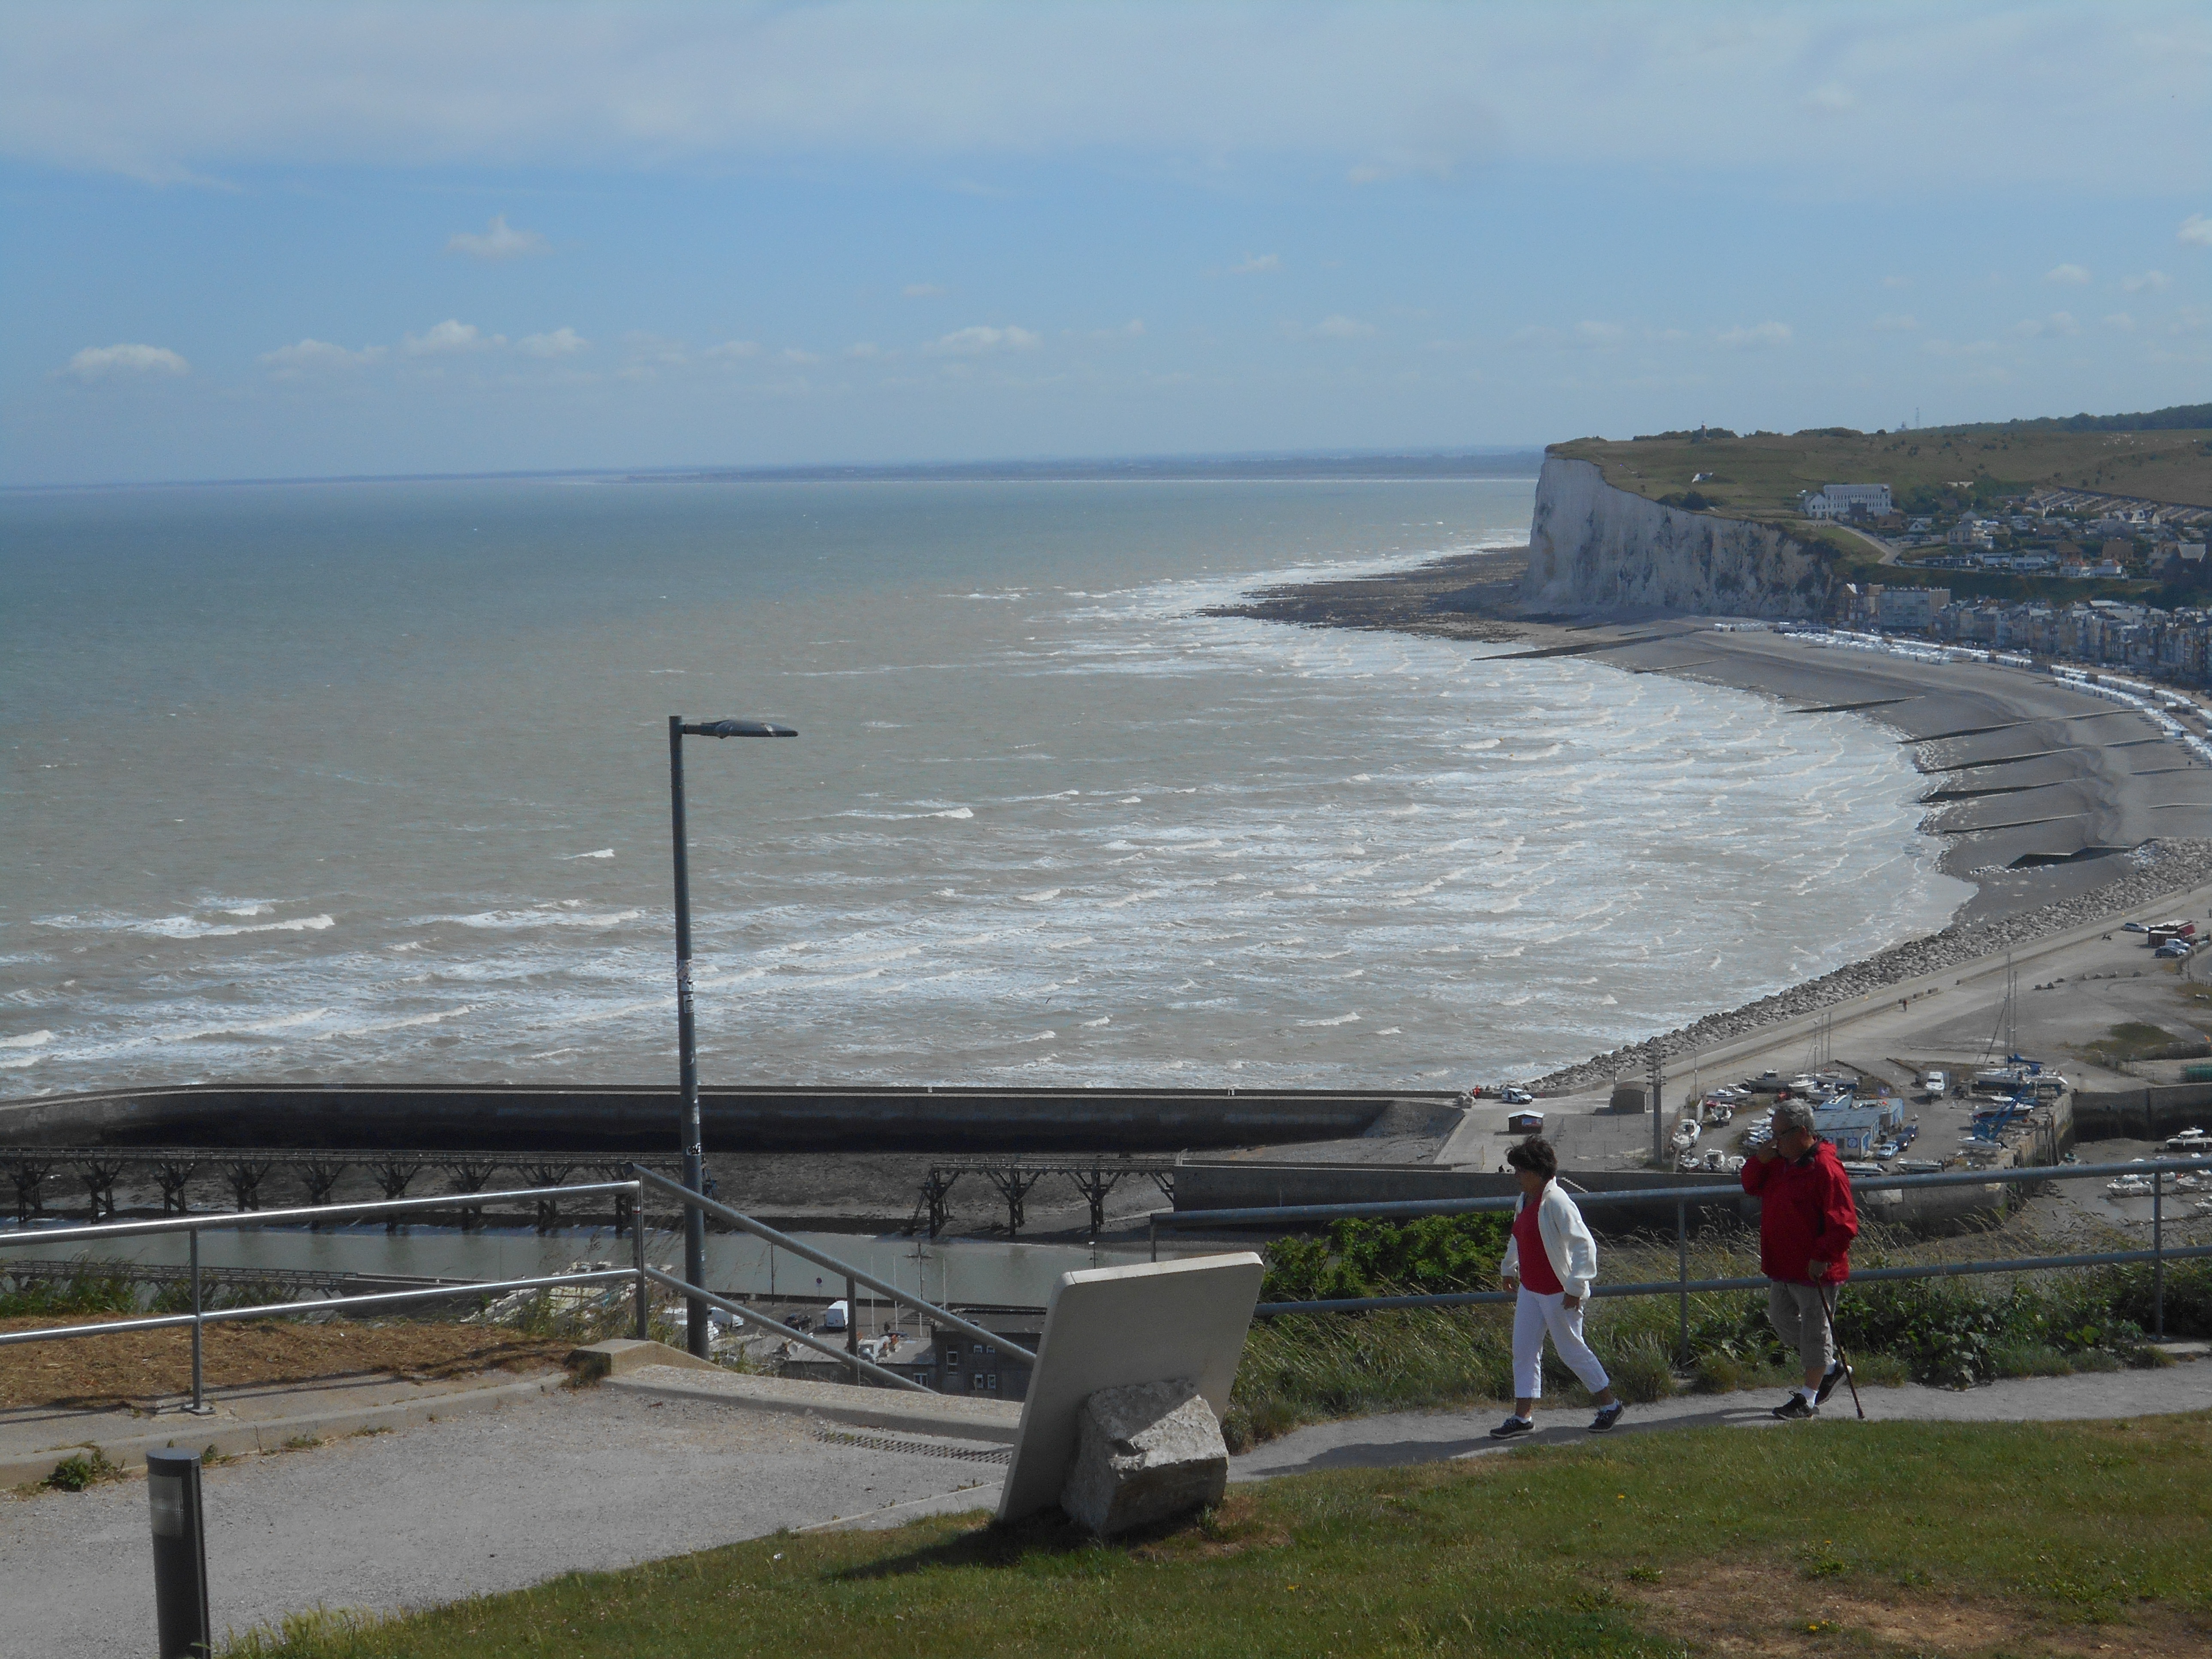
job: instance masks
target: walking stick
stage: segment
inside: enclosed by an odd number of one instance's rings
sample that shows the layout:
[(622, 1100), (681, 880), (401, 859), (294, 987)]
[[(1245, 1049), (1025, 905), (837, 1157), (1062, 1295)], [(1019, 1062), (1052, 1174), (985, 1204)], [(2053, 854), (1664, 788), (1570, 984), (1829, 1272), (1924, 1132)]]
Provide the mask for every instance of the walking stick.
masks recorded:
[(1866, 1416), (1856, 1389), (1855, 1376), (1837, 1336), (1826, 1286), (1816, 1286), (1828, 1328), (1831, 1342), (1837, 1357), (1838, 1363), (1843, 1365), (1858, 1419), (1866, 1421)]

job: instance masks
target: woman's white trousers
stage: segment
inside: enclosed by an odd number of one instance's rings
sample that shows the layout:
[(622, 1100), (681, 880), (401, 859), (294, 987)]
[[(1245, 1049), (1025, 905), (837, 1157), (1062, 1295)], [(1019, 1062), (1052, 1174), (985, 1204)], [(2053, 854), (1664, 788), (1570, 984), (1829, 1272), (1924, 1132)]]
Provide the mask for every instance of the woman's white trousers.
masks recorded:
[(1557, 1353), (1592, 1395), (1599, 1394), (1609, 1385), (1606, 1371), (1582, 1336), (1585, 1304), (1571, 1310), (1564, 1307), (1564, 1293), (1540, 1294), (1523, 1286), (1518, 1291), (1514, 1320), (1513, 1360), (1515, 1398), (1533, 1400), (1541, 1398), (1541, 1359), (1543, 1339), (1548, 1330)]

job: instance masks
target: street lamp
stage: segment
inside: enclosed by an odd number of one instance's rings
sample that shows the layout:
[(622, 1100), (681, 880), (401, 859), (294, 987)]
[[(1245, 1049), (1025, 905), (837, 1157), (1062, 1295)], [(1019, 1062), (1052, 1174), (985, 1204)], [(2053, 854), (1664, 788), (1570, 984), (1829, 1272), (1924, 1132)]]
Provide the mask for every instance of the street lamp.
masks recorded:
[[(730, 720), (686, 724), (680, 715), (671, 715), (669, 724), (676, 945), (681, 1088), (681, 1136), (684, 1184), (696, 1194), (704, 1194), (703, 1138), (696, 1054), (682, 738), (686, 735), (718, 738), (798, 736), (794, 729), (763, 721)], [(705, 1286), (705, 1218), (702, 1209), (686, 1206), (684, 1277), (687, 1285)], [(687, 1298), (686, 1338), (690, 1353), (702, 1358), (708, 1358), (708, 1308), (704, 1300)]]

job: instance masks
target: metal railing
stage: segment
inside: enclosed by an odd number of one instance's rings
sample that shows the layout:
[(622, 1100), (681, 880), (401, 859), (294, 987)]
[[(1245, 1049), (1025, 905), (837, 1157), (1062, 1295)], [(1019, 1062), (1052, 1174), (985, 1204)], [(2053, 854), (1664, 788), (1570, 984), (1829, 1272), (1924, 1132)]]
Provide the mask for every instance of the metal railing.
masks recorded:
[[(915, 1392), (934, 1391), (861, 1355), (853, 1310), (860, 1285), (1011, 1357), (1034, 1364), (1035, 1355), (1015, 1342), (641, 1166), (632, 1164), (631, 1180), (487, 1192), (471, 1196), (483, 1203), (610, 1194), (629, 1200), (633, 1215), (634, 1261), (626, 1267), (216, 1309), (204, 1305), (200, 1233), (315, 1224), (452, 1208), (451, 1195), (259, 1211), (244, 1211), (69, 1227), (0, 1231), (0, 1247), (98, 1244), (123, 1238), (185, 1233), (188, 1237), (191, 1310), (0, 1333), (0, 1346), (187, 1327), (191, 1331), (191, 1413), (206, 1415), (203, 1335), (207, 1324), (416, 1304), (463, 1297), (495, 1298), (520, 1291), (629, 1281), (634, 1286), (634, 1334), (641, 1341), (649, 1336), (651, 1286), (657, 1285), (678, 1294), (687, 1304), (687, 1324), (715, 1309), (838, 1361), (860, 1376)], [(642, 1217), (647, 1188), (844, 1277), (848, 1289), (845, 1347), (839, 1347), (647, 1263)]]
[[(2164, 1202), (2167, 1175), (2212, 1171), (2212, 1157), (2165, 1158), (2115, 1164), (2038, 1166), (1852, 1179), (1853, 1192), (2045, 1183), (2129, 1176), (2150, 1179), (2152, 1206), (2152, 1249), (1853, 1270), (1851, 1282), (1895, 1280), (2151, 1263), (2154, 1268), (2154, 1338), (2165, 1337), (2165, 1265), (2171, 1261), (2212, 1257), (2212, 1245), (2164, 1245)], [(1290, 1224), (1354, 1218), (1410, 1219), (1431, 1216), (1510, 1212), (1521, 1202), (1517, 1194), (1495, 1196), (1153, 1212), (1148, 1220), (1152, 1256), (1156, 1261), (1162, 1231), (1224, 1229), (1264, 1231)], [(1688, 1212), (1692, 1204), (1738, 1203), (1749, 1195), (1738, 1182), (1729, 1184), (1577, 1193), (1577, 1206), (1666, 1202), (1675, 1204), (1678, 1275), (1674, 1280), (1594, 1285), (1592, 1297), (1673, 1295), (1679, 1298), (1679, 1346), (1687, 1352), (1688, 1297), (1693, 1293), (1765, 1289), (1770, 1281), (1763, 1276), (1692, 1280), (1688, 1273)], [(1510, 1304), (1516, 1293), (1500, 1291), (1291, 1302), (1262, 1302), (1255, 1309), (1255, 1317)]]

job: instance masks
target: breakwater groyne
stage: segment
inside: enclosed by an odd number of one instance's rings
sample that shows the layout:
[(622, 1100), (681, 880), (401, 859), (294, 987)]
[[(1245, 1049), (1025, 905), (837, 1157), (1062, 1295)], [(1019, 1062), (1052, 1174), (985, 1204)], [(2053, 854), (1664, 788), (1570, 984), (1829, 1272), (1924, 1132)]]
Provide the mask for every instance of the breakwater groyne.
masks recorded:
[[(765, 1085), (702, 1091), (706, 1150), (726, 1152), (990, 1152), (1019, 1151), (1169, 1152), (1351, 1139), (1379, 1133), (1419, 1133), (1465, 1103), (1457, 1092)], [(675, 1136), (679, 1097), (674, 1088), (480, 1085), (322, 1087), (191, 1085), (67, 1094), (0, 1103), (0, 1145), (254, 1146), (368, 1151), (388, 1147), (617, 1153), (666, 1152)]]

